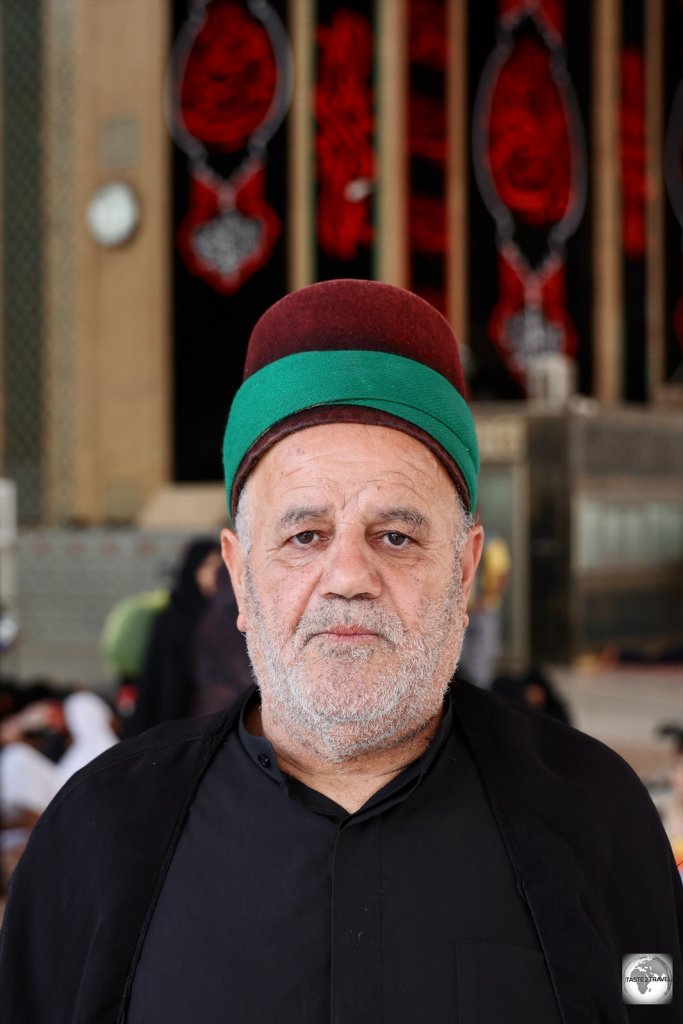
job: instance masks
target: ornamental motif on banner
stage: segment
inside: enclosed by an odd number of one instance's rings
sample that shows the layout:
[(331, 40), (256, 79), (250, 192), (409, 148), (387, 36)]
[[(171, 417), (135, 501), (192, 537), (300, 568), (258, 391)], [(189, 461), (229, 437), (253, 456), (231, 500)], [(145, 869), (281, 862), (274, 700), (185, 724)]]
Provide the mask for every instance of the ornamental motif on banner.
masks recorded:
[(177, 234), (177, 245), (189, 270), (204, 279), (220, 293), (235, 293), (254, 272), (267, 263), (282, 229), (279, 218), (266, 199), (267, 151), (269, 141), (283, 120), (291, 101), (292, 63), (288, 38), (277, 14), (265, 0), (247, 0), (246, 5), (232, 0), (190, 0), (189, 19), (179, 34), (173, 51), (169, 81), (169, 117), (171, 133), (177, 145), (187, 153), (190, 173), (189, 206)]
[(499, 299), (489, 321), (490, 335), (510, 373), (524, 390), (530, 370), (536, 358), (553, 354), (574, 355), (578, 342), (565, 302), (565, 245), (583, 215), (586, 195), (585, 150), (581, 120), (566, 66), (564, 46), (564, 0), (499, 0), (498, 43), (485, 65), (476, 96), (473, 124), (473, 149), (476, 179), (484, 202), (495, 221), (499, 277)]

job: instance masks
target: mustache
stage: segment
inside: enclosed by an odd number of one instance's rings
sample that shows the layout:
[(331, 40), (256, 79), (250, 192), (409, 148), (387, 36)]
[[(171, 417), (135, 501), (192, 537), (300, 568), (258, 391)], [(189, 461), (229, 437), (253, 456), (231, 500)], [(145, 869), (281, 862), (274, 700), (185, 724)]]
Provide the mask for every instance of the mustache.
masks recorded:
[(332, 627), (339, 626), (372, 632), (393, 646), (397, 645), (404, 638), (405, 632), (399, 618), (384, 610), (359, 603), (355, 606), (346, 602), (335, 602), (306, 612), (302, 616), (294, 632), (305, 645), (318, 634), (329, 631)]

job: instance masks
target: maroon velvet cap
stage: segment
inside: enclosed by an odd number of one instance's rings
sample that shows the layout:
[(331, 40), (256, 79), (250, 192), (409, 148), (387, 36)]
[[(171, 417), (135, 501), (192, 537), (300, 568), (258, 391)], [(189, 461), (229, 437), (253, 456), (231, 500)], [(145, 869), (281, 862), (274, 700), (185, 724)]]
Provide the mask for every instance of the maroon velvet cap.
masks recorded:
[[(275, 360), (301, 352), (335, 350), (364, 350), (387, 352), (417, 361), (440, 373), (467, 400), (467, 392), (456, 340), (449, 323), (432, 305), (407, 290), (381, 282), (357, 279), (338, 279), (313, 284), (286, 295), (264, 313), (255, 326), (250, 337), (245, 361), (243, 381)], [(358, 422), (387, 426), (408, 434), (426, 445), (443, 463), (468, 509), (470, 505), (469, 494), (461, 473), (452, 456), (433, 438), (414, 424), (379, 410), (361, 406), (328, 405), (304, 409), (275, 424), (253, 444), (236, 473), (230, 504), (234, 518), (239, 494), (247, 476), (260, 456), (282, 438), (303, 428), (334, 422)]]

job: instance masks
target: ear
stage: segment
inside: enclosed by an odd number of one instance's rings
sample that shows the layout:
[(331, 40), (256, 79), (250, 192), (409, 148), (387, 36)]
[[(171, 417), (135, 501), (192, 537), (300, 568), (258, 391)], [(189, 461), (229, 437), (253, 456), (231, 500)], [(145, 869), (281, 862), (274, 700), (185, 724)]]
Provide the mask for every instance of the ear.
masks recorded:
[(476, 523), (472, 528), (469, 533), (461, 554), (462, 582), (463, 592), (466, 604), (473, 586), (477, 568), (482, 554), (484, 539), (484, 530), (480, 523)]
[(244, 609), (246, 605), (245, 598), (245, 553), (241, 542), (235, 533), (229, 529), (222, 529), (221, 534), (221, 548), (223, 561), (228, 571), (238, 606), (237, 626), (240, 631), (245, 632), (247, 625)]

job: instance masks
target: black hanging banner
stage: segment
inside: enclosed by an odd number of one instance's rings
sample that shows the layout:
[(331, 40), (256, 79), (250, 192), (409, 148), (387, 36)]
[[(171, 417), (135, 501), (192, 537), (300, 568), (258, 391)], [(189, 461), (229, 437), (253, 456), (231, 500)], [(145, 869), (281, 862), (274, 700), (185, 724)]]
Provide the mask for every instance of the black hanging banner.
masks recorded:
[(376, 171), (375, 119), (375, 30), (372, 5), (360, 0), (319, 0), (317, 7), (316, 36), (316, 67), (313, 99), (315, 116), (315, 280), (326, 280), (341, 277), (373, 278), (374, 225), (374, 206)]
[(241, 370), (250, 329), (264, 310), (286, 292), (285, 241), (286, 232), (287, 162), (285, 121), (289, 108), (293, 72), (284, 0), (175, 0), (175, 39), (169, 71), (167, 105), (173, 153), (174, 284), (173, 288), (175, 476), (178, 481), (219, 479), (221, 438), (230, 403), (241, 379)]

